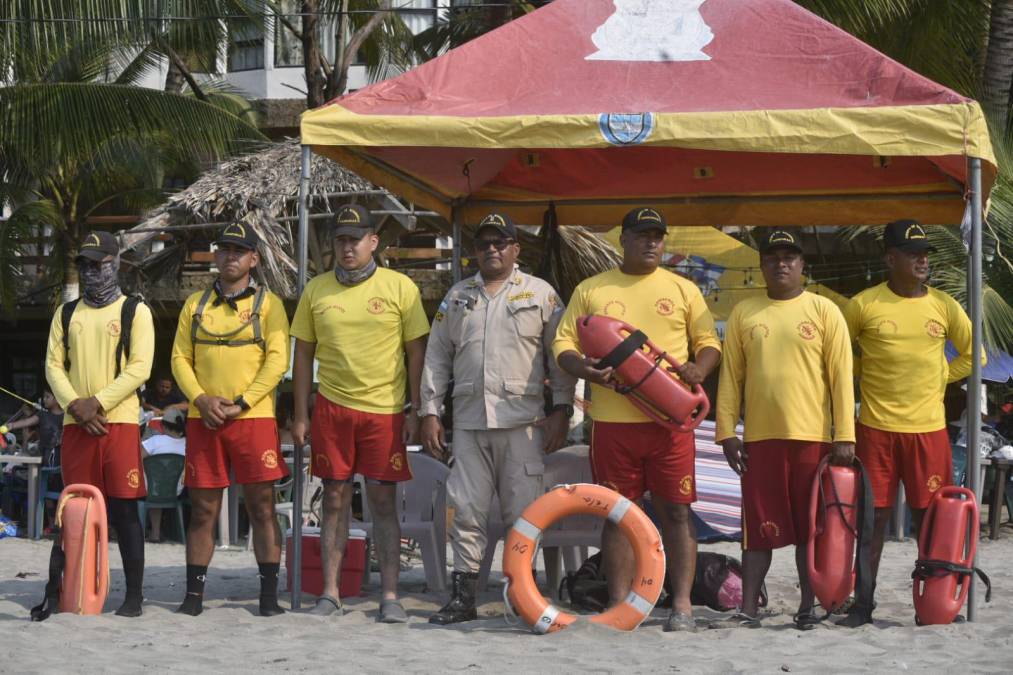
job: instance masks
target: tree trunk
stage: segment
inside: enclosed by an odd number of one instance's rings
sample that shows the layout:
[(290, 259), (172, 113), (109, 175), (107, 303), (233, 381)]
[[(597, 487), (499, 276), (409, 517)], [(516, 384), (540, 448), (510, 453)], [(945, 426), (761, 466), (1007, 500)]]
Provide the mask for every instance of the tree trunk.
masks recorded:
[(311, 109), (321, 106), (326, 102), (325, 95), (325, 78), (321, 71), (321, 59), (319, 39), (319, 0), (304, 0), (301, 5), (302, 19), (302, 42), (305, 78), (307, 87), (307, 107)]
[(378, 10), (370, 18), (367, 23), (352, 34), (348, 42), (341, 50), (336, 52), (336, 62), (327, 83), (327, 94), (330, 99), (344, 93), (347, 88), (348, 70), (354, 59), (355, 55), (365, 41), (386, 19), (391, 6), (391, 0), (382, 0), (378, 5)]
[(985, 111), (997, 132), (1004, 133), (1008, 127), (1010, 106), (1013, 101), (1013, 0), (992, 0), (991, 9), (989, 38), (983, 75), (983, 90), (982, 95)]
[(164, 85), (164, 92), (178, 94), (182, 93), (184, 81), (184, 77), (182, 72), (173, 60), (169, 59), (168, 69)]

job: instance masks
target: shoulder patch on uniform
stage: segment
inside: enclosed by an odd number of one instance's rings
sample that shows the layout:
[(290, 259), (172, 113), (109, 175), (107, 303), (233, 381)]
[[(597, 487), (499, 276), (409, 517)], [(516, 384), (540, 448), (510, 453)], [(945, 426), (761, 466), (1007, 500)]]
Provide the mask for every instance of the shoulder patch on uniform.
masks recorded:
[(442, 322), (445, 317), (445, 313), (442, 311), (438, 310), (435, 314), (433, 319), (437, 322)]
[(508, 302), (512, 302), (524, 300), (533, 298), (536, 294), (532, 291), (525, 291), (512, 295), (507, 296)]

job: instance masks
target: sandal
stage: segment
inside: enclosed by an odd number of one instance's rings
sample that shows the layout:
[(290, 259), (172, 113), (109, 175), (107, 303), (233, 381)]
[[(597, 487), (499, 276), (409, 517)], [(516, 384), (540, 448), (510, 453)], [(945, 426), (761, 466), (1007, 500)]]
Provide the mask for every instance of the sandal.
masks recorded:
[(694, 618), (688, 614), (672, 611), (669, 616), (663, 628), (664, 632), (696, 632), (696, 624)]
[(793, 617), (794, 624), (797, 629), (801, 631), (807, 631), (815, 629), (822, 621), (823, 619), (815, 614), (810, 610), (801, 611)]
[(379, 613), (377, 620), (381, 623), (408, 623), (408, 618), (407, 613), (399, 600), (381, 600), (380, 604)]
[(319, 616), (343, 616), (343, 608), (339, 599), (328, 595), (323, 595), (318, 598), (314, 607), (308, 611), (309, 614)]
[(761, 619), (758, 617), (752, 617), (742, 612), (738, 612), (729, 617), (723, 618), (717, 621), (710, 623), (709, 628), (719, 629), (740, 627), (753, 629), (762, 627)]

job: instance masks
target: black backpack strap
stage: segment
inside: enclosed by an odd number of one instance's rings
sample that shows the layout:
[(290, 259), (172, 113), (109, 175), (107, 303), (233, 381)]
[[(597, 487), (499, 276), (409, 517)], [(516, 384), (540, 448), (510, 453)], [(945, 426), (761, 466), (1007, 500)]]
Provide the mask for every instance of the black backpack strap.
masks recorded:
[(65, 353), (64, 358), (64, 369), (69, 372), (70, 368), (70, 350), (69, 335), (72, 316), (80, 300), (80, 298), (68, 302), (63, 305), (61, 311), (61, 323), (63, 331), (63, 345)]
[(117, 344), (115, 356), (115, 376), (118, 377), (121, 371), (121, 362), (124, 356), (129, 360), (132, 325), (136, 312), (137, 306), (141, 303), (141, 299), (136, 296), (127, 296), (121, 308), (120, 333), (119, 340)]

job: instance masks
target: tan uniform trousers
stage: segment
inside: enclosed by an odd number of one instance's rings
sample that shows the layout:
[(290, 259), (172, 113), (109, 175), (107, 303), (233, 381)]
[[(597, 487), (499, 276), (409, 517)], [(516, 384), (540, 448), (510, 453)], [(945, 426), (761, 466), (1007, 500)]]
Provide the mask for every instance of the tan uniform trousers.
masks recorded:
[(531, 424), (511, 429), (475, 430), (455, 429), (453, 437), (454, 464), (447, 485), (449, 505), (454, 509), (450, 530), (452, 548), (454, 556), (454, 572), (478, 572), (486, 549), (488, 524), (493, 496), (498, 495), (503, 523), (509, 528), (531, 502), (543, 493), (544, 456), (542, 430)]

